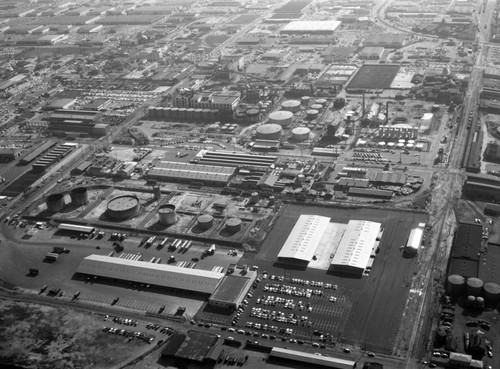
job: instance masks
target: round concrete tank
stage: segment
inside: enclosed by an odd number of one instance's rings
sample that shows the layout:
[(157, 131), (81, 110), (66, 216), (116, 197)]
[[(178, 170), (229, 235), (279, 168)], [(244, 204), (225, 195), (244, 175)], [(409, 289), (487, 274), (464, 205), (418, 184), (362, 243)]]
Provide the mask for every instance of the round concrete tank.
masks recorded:
[(287, 126), (292, 123), (293, 113), (289, 111), (276, 111), (269, 114), (269, 123), (273, 123), (278, 124), (282, 126)]
[(301, 102), (297, 100), (287, 100), (281, 103), (281, 108), (286, 111), (289, 111), (293, 113), (297, 112), (300, 110)]
[(483, 285), (485, 299), (488, 303), (497, 304), (500, 300), (500, 286), (496, 283), (492, 282), (488, 282)]
[(452, 275), (448, 276), (446, 289), (447, 293), (448, 294), (452, 296), (458, 296), (462, 295), (465, 289), (465, 278), (459, 275), (453, 274), (455, 275)]
[(213, 216), (212, 216), (208, 214), (204, 214), (197, 217), (197, 227), (202, 230), (207, 230), (213, 226), (213, 220), (214, 220)]
[(322, 109), (323, 107), (322, 105), (318, 104), (312, 104), (310, 107), (311, 109), (318, 110), (318, 111)]
[(306, 119), (311, 120), (316, 119), (318, 117), (319, 111), (315, 109), (308, 109), (306, 112)]
[(481, 293), (483, 287), (483, 283), (480, 279), (472, 277), (473, 278), (468, 278), (466, 284), (466, 291), (467, 295), (479, 296)]
[(323, 107), (325, 107), (327, 103), (327, 100), (322, 98), (318, 99), (316, 99), (315, 102), (315, 104), (318, 104), (322, 106)]
[(308, 105), (310, 101), (310, 97), (308, 96), (302, 96), (301, 99), (301, 103), (305, 106), (307, 106)]
[(292, 138), (294, 141), (301, 142), (308, 140), (310, 135), (310, 129), (306, 127), (297, 127), (292, 130)]
[(138, 197), (134, 195), (122, 195), (114, 198), (109, 201), (107, 207), (106, 213), (108, 217), (114, 220), (124, 220), (136, 215), (140, 209), (140, 203)]
[(46, 200), (47, 210), (53, 213), (59, 212), (59, 211), (63, 210), (65, 204), (64, 201), (64, 195), (59, 193), (56, 193), (49, 195)]
[(71, 200), (74, 205), (80, 206), (88, 203), (88, 192), (87, 188), (83, 187), (77, 187), (73, 189), (72, 189), (70, 193)]
[(159, 223), (165, 226), (169, 226), (175, 224), (177, 221), (176, 206), (172, 204), (165, 204), (160, 207), (158, 211), (159, 213)]
[(265, 124), (260, 126), (259, 126), (256, 131), (256, 138), (258, 139), (273, 140), (277, 140), (281, 137), (282, 131), (282, 127), (278, 124)]
[(241, 223), (242, 225), (241, 219), (237, 218), (230, 218), (226, 220), (225, 225), (226, 230), (232, 233), (234, 233), (238, 232), (241, 228)]

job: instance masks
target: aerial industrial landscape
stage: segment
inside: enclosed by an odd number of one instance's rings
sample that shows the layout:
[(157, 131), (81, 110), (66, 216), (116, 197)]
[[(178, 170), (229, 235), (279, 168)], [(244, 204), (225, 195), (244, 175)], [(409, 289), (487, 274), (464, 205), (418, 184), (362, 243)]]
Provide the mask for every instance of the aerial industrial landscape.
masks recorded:
[(31, 1), (1, 0), (0, 5), (0, 289), (0, 368), (126, 368), (133, 369), (246, 367), (251, 368), (323, 368), (406, 369), (427, 368), (500, 368), (500, 107), (500, 4), (492, 0), (419, 1), (389, 0), (153, 0)]

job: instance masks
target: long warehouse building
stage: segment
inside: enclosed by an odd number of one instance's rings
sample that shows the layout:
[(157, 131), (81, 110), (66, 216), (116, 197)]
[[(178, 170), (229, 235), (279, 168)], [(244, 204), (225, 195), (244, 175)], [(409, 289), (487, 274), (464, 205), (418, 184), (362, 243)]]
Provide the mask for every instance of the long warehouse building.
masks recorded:
[(282, 262), (306, 266), (312, 259), (316, 249), (330, 221), (329, 217), (314, 215), (301, 215), (289, 235), (278, 255), (278, 260)]
[(268, 168), (275, 164), (277, 158), (276, 156), (247, 154), (243, 152), (217, 151), (212, 151), (202, 150), (197, 155), (198, 163), (203, 164), (210, 165), (234, 167), (247, 167)]
[(310, 365), (314, 365), (316, 367), (320, 367), (340, 369), (353, 369), (357, 367), (355, 361), (336, 358), (328, 356), (319, 355), (300, 351), (277, 347), (273, 347), (270, 354), (270, 358), (283, 359), (285, 360), (298, 362), (306, 364), (306, 367)]
[(217, 185), (222, 186), (227, 184), (233, 176), (235, 171), (235, 167), (225, 167), (210, 165), (165, 161), (161, 161), (156, 163), (154, 167), (148, 172), (148, 178), (163, 181), (188, 182), (202, 182), (206, 185)]
[(161, 287), (182, 290), (186, 290), (202, 294), (212, 294), (216, 289), (224, 275), (223, 273), (216, 272), (198, 269), (185, 268), (164, 264), (151, 263), (143, 261), (138, 261), (94, 254), (84, 258), (77, 269), (77, 273), (88, 275), (147, 284), (153, 285)]
[(381, 224), (376, 222), (361, 220), (350, 220), (340, 242), (339, 246), (331, 262), (331, 270), (335, 273), (340, 274), (357, 276), (361, 277), (369, 262), (371, 254), (375, 251), (375, 247), (381, 228)]

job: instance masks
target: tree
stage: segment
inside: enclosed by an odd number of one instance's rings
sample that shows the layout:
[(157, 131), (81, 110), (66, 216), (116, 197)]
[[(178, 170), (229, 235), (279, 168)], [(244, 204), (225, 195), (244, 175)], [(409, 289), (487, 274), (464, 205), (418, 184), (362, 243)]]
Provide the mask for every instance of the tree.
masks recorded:
[(338, 110), (338, 109), (342, 109), (345, 105), (345, 99), (343, 98), (339, 98), (335, 99), (333, 104), (334, 108)]

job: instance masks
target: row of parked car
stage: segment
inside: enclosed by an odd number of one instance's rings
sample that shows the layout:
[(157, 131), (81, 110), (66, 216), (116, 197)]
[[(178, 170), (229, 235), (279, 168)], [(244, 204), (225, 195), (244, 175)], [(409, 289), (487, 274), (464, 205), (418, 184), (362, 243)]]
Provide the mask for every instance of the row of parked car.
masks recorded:
[(147, 343), (149, 344), (153, 342), (154, 341), (154, 337), (150, 336), (138, 331), (134, 332), (135, 331), (128, 331), (124, 329), (117, 328), (111, 327), (103, 327), (102, 332), (112, 334), (120, 335), (127, 338), (128, 338), (129, 343), (132, 339), (137, 339), (142, 340)]

